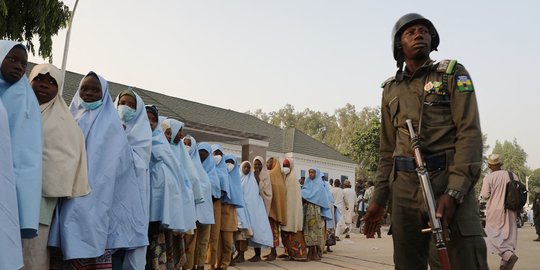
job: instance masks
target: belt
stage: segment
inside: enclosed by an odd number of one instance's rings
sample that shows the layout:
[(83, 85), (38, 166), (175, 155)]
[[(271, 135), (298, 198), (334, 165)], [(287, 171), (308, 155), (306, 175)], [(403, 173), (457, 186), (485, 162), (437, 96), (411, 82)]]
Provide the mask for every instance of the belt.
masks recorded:
[[(446, 169), (446, 155), (445, 151), (440, 153), (434, 154), (424, 157), (424, 162), (426, 163), (426, 167), (427, 171), (437, 171)], [(399, 156), (394, 158), (394, 167), (395, 171), (414, 172), (416, 171), (416, 165), (414, 157), (407, 157)]]

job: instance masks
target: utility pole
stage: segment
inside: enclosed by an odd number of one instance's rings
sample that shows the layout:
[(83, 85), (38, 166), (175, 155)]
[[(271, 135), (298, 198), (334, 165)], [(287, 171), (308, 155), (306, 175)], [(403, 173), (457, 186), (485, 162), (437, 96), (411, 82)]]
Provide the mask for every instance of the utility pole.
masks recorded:
[(65, 82), (65, 77), (67, 62), (68, 53), (69, 49), (70, 39), (71, 32), (73, 20), (75, 15), (75, 13), (79, 0), (76, 0), (73, 10), (71, 13), (70, 19), (66, 36), (64, 51), (61, 70), (62, 78), (62, 84), (59, 88), (60, 95), (62, 95)]

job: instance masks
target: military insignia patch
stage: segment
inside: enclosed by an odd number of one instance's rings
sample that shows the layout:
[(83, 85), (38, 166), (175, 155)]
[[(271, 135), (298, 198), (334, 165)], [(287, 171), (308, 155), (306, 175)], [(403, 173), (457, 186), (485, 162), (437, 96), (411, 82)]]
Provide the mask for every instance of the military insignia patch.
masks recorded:
[(458, 91), (463, 92), (473, 91), (474, 89), (471, 79), (470, 80), (469, 76), (463, 75), (461, 76), (456, 76), (456, 83), (458, 90)]

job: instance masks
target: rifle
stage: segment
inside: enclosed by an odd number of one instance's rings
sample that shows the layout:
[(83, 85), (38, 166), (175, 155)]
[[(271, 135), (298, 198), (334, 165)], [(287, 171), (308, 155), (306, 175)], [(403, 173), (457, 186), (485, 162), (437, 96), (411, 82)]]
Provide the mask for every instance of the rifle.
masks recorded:
[(428, 172), (426, 167), (420, 150), (419, 139), (418, 135), (415, 133), (414, 128), (410, 119), (406, 119), (406, 123), (409, 131), (411, 142), (411, 147), (414, 153), (414, 157), (416, 165), (416, 169), (420, 182), (424, 199), (427, 209), (431, 226), (431, 228), (422, 229), (422, 232), (431, 232), (434, 240), (442, 270), (449, 270), (451, 269), (442, 227), (440, 219), (436, 217), (436, 210), (435, 199), (431, 185)]

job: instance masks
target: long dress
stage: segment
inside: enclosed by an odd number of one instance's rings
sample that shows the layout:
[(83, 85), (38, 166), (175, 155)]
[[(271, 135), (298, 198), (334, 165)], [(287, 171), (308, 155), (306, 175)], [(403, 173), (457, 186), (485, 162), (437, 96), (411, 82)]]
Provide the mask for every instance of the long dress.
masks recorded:
[[(508, 260), (515, 250), (517, 241), (517, 233), (516, 212), (504, 208), (506, 185), (510, 180), (508, 172), (504, 170), (499, 170), (487, 175), (483, 181), (480, 197), (487, 199), (486, 208), (486, 222), (485, 231), (487, 236), (485, 239), (488, 250), (503, 257), (504, 260)], [(514, 174), (514, 179), (518, 178)]]
[(287, 224), (281, 227), (281, 234), (282, 242), (289, 257), (296, 259), (303, 259), (307, 258), (306, 244), (304, 240), (303, 225), (303, 208), (302, 203), (301, 188), (296, 176), (294, 168), (294, 163), (292, 159), (289, 159), (290, 169), (290, 173), (285, 176), (286, 198)]
[[(323, 233), (324, 221), (328, 216), (330, 203), (328, 195), (329, 193), (323, 182), (321, 173), (319, 169), (315, 167), (316, 175), (314, 179), (308, 178), (306, 179), (302, 188), (302, 198), (305, 200), (304, 205), (304, 224), (303, 229), (305, 241), (307, 246), (310, 247), (314, 246), (319, 247), (323, 244)], [(322, 216), (326, 216), (324, 220)]]

